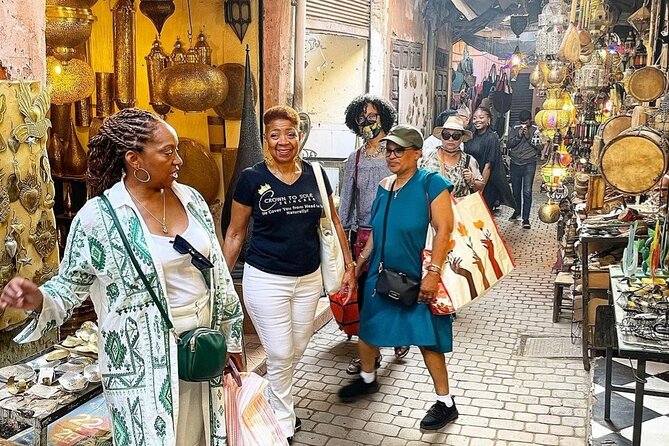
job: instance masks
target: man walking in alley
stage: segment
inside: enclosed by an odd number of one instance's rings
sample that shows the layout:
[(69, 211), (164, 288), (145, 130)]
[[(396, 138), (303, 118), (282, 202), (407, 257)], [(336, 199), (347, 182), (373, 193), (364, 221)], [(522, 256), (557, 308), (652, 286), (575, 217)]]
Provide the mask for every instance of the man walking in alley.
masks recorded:
[(520, 124), (515, 126), (510, 133), (508, 143), (511, 161), (510, 172), (513, 194), (517, 205), (516, 210), (509, 220), (515, 220), (522, 214), (523, 228), (530, 229), (529, 215), (532, 203), (532, 188), (538, 156), (541, 151), (541, 141), (539, 135), (539, 130), (536, 126), (531, 124), (531, 113), (527, 110), (522, 110), (519, 115)]

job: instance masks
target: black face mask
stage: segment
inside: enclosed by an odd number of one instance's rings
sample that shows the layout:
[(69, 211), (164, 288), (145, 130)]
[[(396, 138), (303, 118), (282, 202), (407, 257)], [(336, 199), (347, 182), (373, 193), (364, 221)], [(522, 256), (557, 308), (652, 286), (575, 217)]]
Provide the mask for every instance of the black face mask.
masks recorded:
[(361, 133), (362, 137), (367, 140), (375, 139), (381, 132), (383, 128), (378, 120), (374, 121), (366, 120), (359, 126)]

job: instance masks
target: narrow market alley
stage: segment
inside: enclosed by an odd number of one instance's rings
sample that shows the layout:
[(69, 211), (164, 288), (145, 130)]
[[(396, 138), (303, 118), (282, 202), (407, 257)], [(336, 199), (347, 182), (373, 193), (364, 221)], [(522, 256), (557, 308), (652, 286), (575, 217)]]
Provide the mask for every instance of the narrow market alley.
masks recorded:
[(383, 349), (384, 359), (379, 371), (380, 392), (354, 403), (346, 404), (339, 402), (336, 391), (352, 378), (344, 371), (356, 348), (332, 321), (314, 336), (296, 374), (298, 391), (298, 414), (303, 420), (303, 430), (296, 435), (294, 445), (354, 446), (359, 445), (409, 446), (436, 444), (472, 446), (551, 445), (586, 445), (591, 376), (584, 370), (580, 354), (580, 339), (571, 340), (571, 323), (564, 318), (558, 323), (552, 323), (553, 274), (551, 270), (556, 258), (556, 227), (539, 222), (536, 210), (546, 199), (535, 182), (531, 230), (522, 229), (520, 221), (509, 222), (510, 211), (503, 209), (496, 218), (515, 259), (516, 269), (478, 302), (458, 313), (454, 326), (454, 351), (447, 358), (451, 389), (461, 416), (456, 422), (436, 433), (422, 433), (417, 426), (435, 396), (418, 349), (414, 347), (404, 360), (396, 360), (391, 349)]

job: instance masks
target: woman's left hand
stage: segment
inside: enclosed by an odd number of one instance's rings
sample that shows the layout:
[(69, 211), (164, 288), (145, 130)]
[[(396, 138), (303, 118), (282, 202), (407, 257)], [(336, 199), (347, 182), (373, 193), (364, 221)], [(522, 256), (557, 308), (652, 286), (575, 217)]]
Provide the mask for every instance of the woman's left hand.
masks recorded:
[(438, 289), (438, 285), (439, 275), (434, 273), (428, 273), (422, 280), (419, 294), (418, 299), (421, 302), (427, 302), (431, 299), (435, 297)]
[(345, 271), (342, 281), (342, 288), (347, 288), (350, 290), (356, 289), (357, 285), (356, 268), (352, 267)]

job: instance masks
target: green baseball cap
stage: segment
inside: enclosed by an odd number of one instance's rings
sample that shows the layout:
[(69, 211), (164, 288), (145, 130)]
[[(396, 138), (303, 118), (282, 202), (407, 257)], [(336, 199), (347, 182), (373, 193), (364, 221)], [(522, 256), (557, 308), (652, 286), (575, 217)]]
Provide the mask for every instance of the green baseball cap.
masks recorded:
[(384, 137), (380, 141), (391, 141), (397, 144), (401, 147), (414, 147), (421, 150), (423, 146), (423, 139), (422, 134), (419, 129), (411, 125), (405, 124), (398, 124), (390, 129), (389, 133)]

